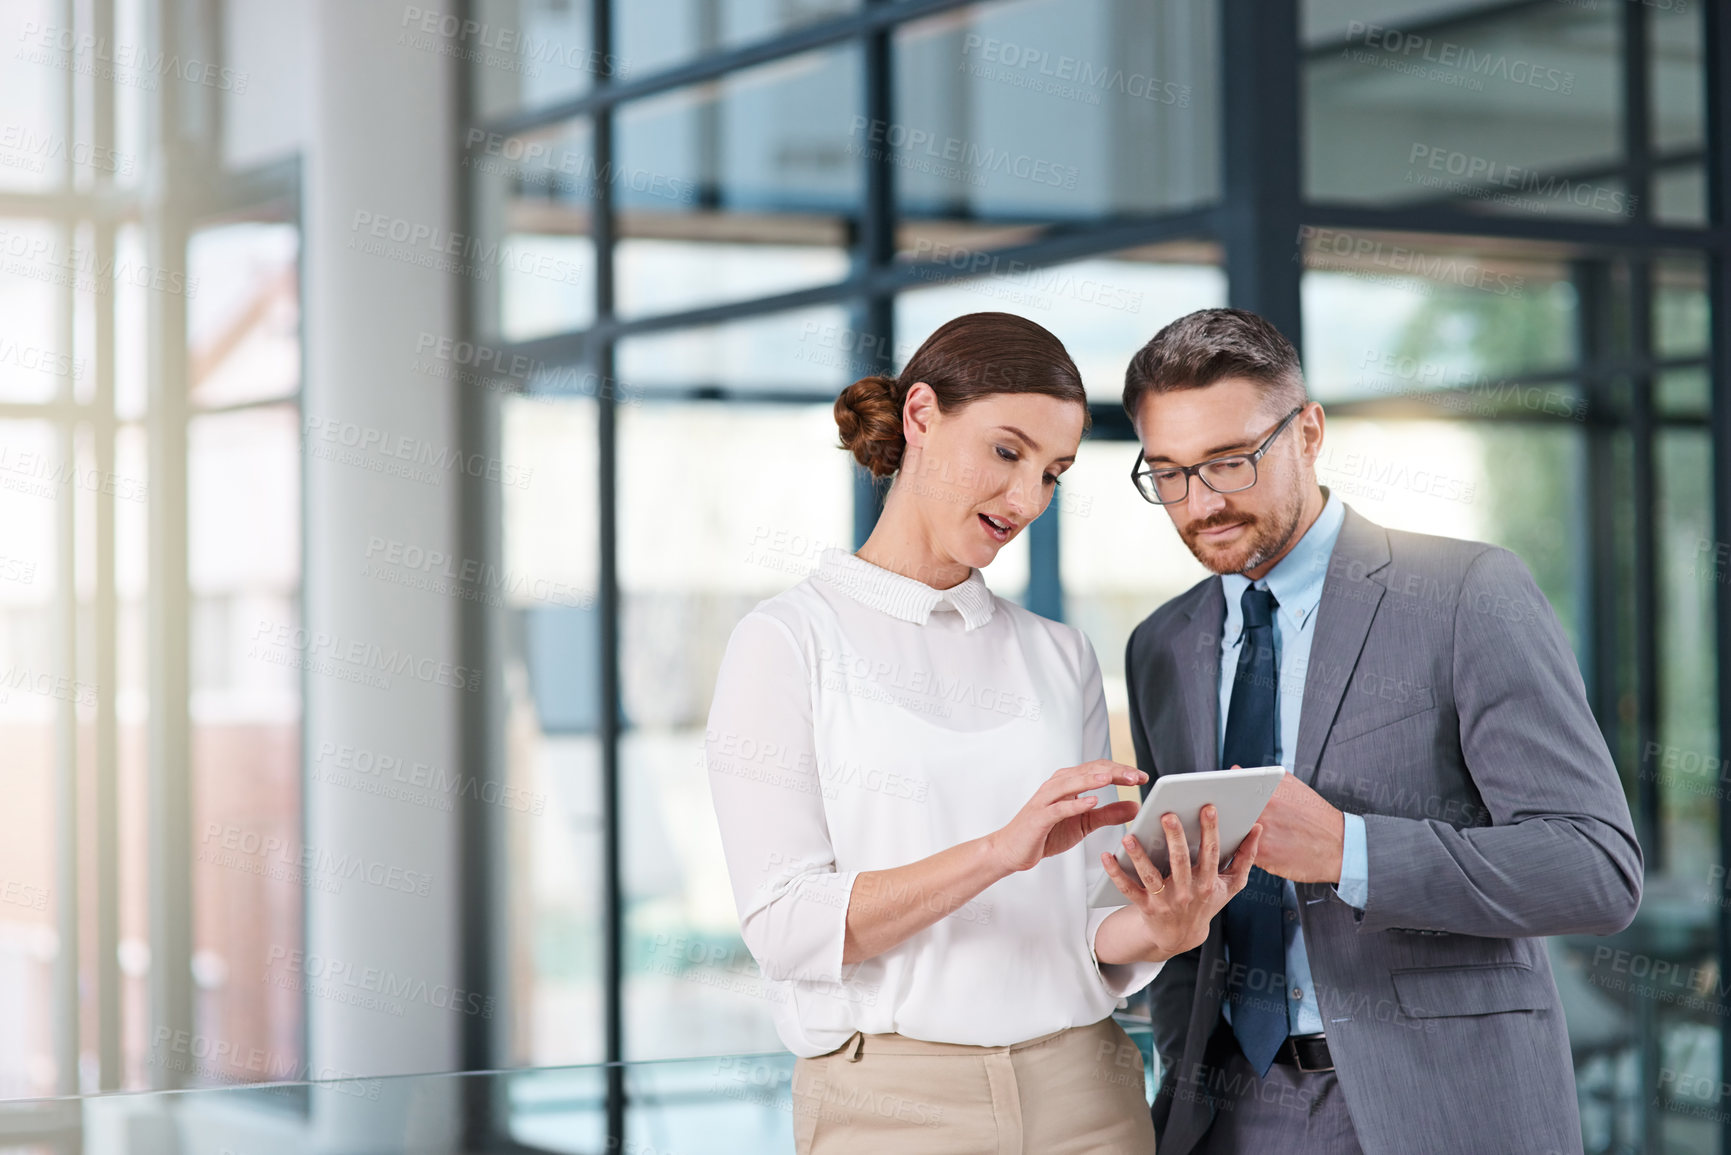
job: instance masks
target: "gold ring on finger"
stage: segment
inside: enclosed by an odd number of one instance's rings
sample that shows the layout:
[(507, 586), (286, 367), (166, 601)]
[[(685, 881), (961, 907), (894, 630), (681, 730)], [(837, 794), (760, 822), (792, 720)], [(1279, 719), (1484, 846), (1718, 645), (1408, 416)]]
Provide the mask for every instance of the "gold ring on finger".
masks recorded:
[(1163, 879), (1160, 888), (1150, 893), (1156, 895), (1162, 893), (1166, 885)]

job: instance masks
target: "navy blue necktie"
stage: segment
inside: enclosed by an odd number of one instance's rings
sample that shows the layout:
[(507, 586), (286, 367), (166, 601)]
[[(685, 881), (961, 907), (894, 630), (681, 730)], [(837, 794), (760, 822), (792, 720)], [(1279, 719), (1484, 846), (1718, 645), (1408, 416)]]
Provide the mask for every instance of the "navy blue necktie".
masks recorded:
[[(1229, 954), (1227, 994), (1232, 1030), (1245, 1057), (1260, 1076), (1265, 1075), (1289, 1030), (1284, 971), (1283, 881), (1255, 866), (1246, 885), (1225, 907), (1225, 936)], [(1247, 586), (1241, 600), (1244, 631), (1230, 701), (1222, 753), (1222, 766), (1264, 766), (1277, 764), (1277, 708), (1273, 613), (1278, 604), (1270, 591)]]

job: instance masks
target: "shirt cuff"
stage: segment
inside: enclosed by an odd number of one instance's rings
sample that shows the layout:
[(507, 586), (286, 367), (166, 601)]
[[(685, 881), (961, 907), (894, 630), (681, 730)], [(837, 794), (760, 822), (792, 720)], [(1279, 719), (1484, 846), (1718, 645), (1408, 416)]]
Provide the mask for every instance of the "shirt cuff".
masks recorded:
[(1123, 964), (1102, 964), (1095, 953), (1095, 940), (1099, 930), (1109, 916), (1126, 907), (1092, 908), (1089, 912), (1087, 935), (1091, 957), (1101, 978), (1103, 987), (1111, 997), (1121, 1002), (1153, 980), (1163, 967), (1165, 961), (1153, 962), (1141, 961)]
[(773, 880), (760, 890), (759, 905), (742, 913), (740, 931), (764, 978), (776, 981), (844, 983), (848, 968), (844, 964), (847, 914), (859, 871), (841, 872), (815, 869), (803, 872), (791, 880)]
[(1364, 910), (1368, 900), (1368, 859), (1365, 822), (1361, 815), (1346, 813), (1344, 819), (1343, 854), (1339, 881), (1335, 888), (1337, 894), (1341, 899), (1360, 911)]

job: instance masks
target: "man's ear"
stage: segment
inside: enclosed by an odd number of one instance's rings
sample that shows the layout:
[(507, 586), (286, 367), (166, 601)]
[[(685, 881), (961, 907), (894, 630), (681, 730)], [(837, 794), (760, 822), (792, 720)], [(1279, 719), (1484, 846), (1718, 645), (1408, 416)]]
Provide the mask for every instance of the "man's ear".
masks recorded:
[(905, 440), (910, 447), (921, 447), (939, 413), (935, 392), (927, 382), (916, 382), (909, 389), (904, 401), (903, 418)]
[(1316, 402), (1307, 402), (1305, 411), (1300, 414), (1296, 420), (1300, 426), (1301, 442), (1304, 456), (1313, 462), (1319, 458), (1325, 431), (1325, 418), (1322, 406)]

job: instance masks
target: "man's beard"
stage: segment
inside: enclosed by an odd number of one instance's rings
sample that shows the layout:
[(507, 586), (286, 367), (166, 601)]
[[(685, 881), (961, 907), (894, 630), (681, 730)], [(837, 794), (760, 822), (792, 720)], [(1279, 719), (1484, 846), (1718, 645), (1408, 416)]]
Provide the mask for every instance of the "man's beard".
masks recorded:
[[(1289, 508), (1271, 515), (1272, 520), (1224, 511), (1187, 527), (1181, 534), (1181, 538), (1197, 560), (1213, 573), (1222, 575), (1244, 572), (1261, 565), (1281, 552), (1293, 537), (1303, 513), (1303, 496), (1298, 492)], [(1245, 522), (1246, 528), (1242, 538), (1226, 551), (1211, 550), (1197, 542), (1196, 535), (1201, 531)]]

